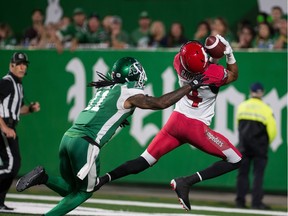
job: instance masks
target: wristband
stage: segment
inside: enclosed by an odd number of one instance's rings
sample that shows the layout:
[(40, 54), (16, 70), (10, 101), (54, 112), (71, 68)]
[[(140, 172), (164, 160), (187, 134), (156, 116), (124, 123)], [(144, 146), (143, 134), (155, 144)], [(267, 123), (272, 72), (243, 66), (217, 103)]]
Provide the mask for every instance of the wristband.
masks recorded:
[(32, 106), (34, 105), (32, 104), (30, 104), (29, 107), (29, 112), (32, 113), (34, 112), (34, 110)]
[(230, 55), (226, 55), (226, 63), (229, 64), (235, 64), (236, 62), (236, 60), (233, 54), (233, 53), (228, 54)]

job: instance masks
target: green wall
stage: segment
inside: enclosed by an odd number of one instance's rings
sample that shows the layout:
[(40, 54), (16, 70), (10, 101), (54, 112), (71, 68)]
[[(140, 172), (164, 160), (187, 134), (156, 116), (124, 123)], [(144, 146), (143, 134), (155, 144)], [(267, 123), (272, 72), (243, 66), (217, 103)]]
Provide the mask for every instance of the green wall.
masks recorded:
[[(255, 23), (258, 10), (257, 0), (247, 0), (239, 1), (223, 0), (219, 1), (209, 0), (202, 1), (184, 0), (115, 0), (87, 0), (83, 1), (75, 0), (63, 0), (59, 2), (66, 16), (71, 16), (74, 8), (81, 7), (89, 14), (94, 11), (98, 12), (103, 17), (108, 14), (121, 16), (123, 20), (123, 28), (129, 32), (137, 27), (139, 13), (144, 10), (147, 10), (153, 20), (162, 20), (166, 25), (167, 30), (173, 21), (180, 21), (184, 26), (186, 34), (192, 40), (193, 34), (195, 32), (197, 23), (207, 18), (212, 18), (217, 16), (221, 16), (225, 18), (229, 24), (233, 32), (236, 32), (237, 23), (243, 19), (247, 19)], [(28, 1), (14, 0), (8, 1), (0, 1), (0, 22), (9, 22), (19, 38), (21, 36), (23, 29), (30, 25), (31, 21), (31, 13), (33, 9), (38, 8), (42, 9), (45, 13), (48, 0), (30, 0)]]
[[(86, 84), (92, 80), (97, 80), (95, 70), (106, 73), (117, 59), (124, 56), (132, 56), (137, 58), (143, 65), (147, 73), (148, 79), (146, 90), (149, 95), (159, 96), (178, 87), (177, 78), (172, 66), (173, 58), (176, 52), (172, 50), (146, 51), (129, 50), (121, 51), (106, 50), (100, 51), (77, 51), (73, 53), (69, 51), (59, 54), (51, 50), (25, 50), (31, 62), (27, 76), (23, 81), (27, 101), (39, 101), (41, 105), (41, 111), (28, 116), (22, 116), (18, 129), (23, 162), (19, 175), (23, 174), (39, 164), (44, 165), (50, 174), (58, 174), (58, 146), (65, 130), (69, 128), (81, 109), (85, 107), (94, 89), (86, 88)], [(216, 115), (213, 121), (212, 128), (222, 133), (236, 145), (238, 141), (235, 120), (236, 106), (248, 96), (248, 89), (251, 83), (258, 80), (264, 83), (266, 91), (264, 100), (272, 106), (276, 118), (279, 132), (269, 151), (269, 161), (265, 178), (265, 190), (280, 191), (287, 191), (287, 52), (234, 52), (239, 66), (239, 78), (235, 83), (221, 88), (216, 105)], [(101, 155), (101, 174), (105, 173), (125, 161), (139, 156), (145, 149), (151, 140), (163, 125), (169, 116), (173, 107), (160, 111), (142, 111), (137, 109), (133, 117), (129, 119), (131, 126), (123, 128), (114, 137), (103, 149)], [(118, 181), (123, 182), (146, 183), (168, 184), (171, 178), (176, 176), (187, 175), (200, 170), (208, 166), (219, 159), (205, 154), (187, 145), (184, 145), (165, 156), (152, 168), (140, 174), (126, 177)], [(220, 177), (197, 185), (204, 187), (212, 187), (235, 188), (236, 171)], [(1, 77), (6, 74), (10, 57), (14, 51), (8, 50), (0, 50), (0, 73)], [(225, 63), (224, 58), (221, 63)]]

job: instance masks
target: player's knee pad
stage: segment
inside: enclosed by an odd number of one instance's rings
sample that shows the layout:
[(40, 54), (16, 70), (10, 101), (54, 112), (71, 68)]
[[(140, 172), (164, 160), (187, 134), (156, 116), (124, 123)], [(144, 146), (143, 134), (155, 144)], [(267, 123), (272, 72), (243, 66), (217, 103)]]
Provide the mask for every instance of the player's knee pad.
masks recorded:
[(224, 151), (223, 152), (226, 157), (226, 161), (230, 163), (236, 164), (237, 163), (240, 161), (241, 161), (242, 157), (242, 155), (237, 151), (231, 148), (228, 149)]
[(148, 162), (150, 166), (153, 166), (157, 161), (157, 159), (152, 156), (147, 150), (147, 149), (141, 154), (141, 158), (142, 157)]

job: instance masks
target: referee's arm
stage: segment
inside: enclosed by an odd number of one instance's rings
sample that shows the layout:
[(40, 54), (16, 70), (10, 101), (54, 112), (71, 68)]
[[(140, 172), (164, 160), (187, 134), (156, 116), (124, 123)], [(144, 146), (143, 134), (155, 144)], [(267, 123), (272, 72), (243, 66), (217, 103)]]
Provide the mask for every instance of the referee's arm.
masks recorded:
[(11, 138), (15, 139), (16, 137), (16, 133), (11, 127), (10, 129), (1, 117), (0, 118), (0, 127), (1, 131), (5, 134), (7, 138)]
[(38, 102), (34, 102), (29, 105), (29, 106), (24, 104), (24, 105), (21, 106), (20, 110), (20, 114), (23, 115), (31, 113), (40, 111), (40, 104)]

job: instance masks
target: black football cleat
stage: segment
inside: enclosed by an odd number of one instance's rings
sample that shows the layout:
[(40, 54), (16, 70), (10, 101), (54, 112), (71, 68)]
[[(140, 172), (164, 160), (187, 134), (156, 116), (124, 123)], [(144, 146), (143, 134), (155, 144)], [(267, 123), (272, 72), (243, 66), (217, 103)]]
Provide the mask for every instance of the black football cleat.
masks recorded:
[(16, 190), (19, 192), (21, 192), (35, 185), (45, 184), (46, 183), (48, 179), (48, 175), (46, 174), (45, 170), (42, 166), (38, 166), (22, 177), (20, 178), (16, 184)]
[(11, 211), (15, 209), (13, 208), (11, 208), (3, 204), (4, 205), (0, 205), (0, 211), (4, 210), (5, 211)]
[(184, 181), (184, 178), (180, 177), (181, 178), (173, 179), (172, 179), (170, 184), (172, 188), (176, 193), (178, 197), (180, 203), (186, 211), (191, 210), (191, 208), (189, 198), (189, 190), (190, 186)]
[(271, 207), (263, 203), (258, 204), (260, 205), (252, 205), (251, 209), (252, 207), (252, 209), (267, 210), (271, 210)]

